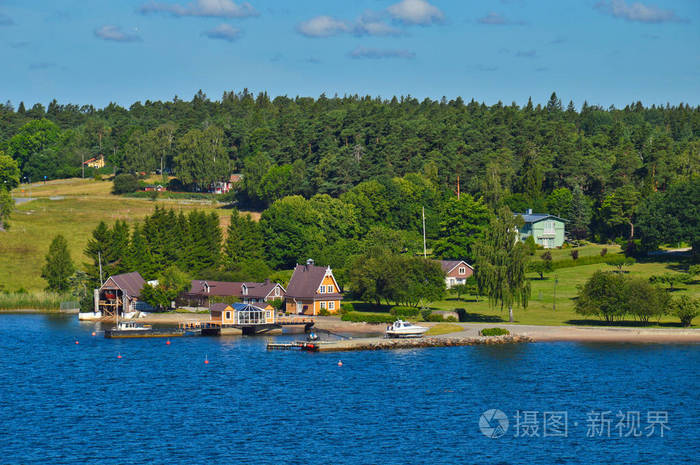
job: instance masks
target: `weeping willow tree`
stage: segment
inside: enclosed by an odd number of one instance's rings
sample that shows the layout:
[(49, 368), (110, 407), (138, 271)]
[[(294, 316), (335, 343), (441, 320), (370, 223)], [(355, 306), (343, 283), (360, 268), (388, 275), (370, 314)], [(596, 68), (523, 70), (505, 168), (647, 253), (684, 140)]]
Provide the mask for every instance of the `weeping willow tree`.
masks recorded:
[(504, 207), (499, 210), (496, 218), (492, 219), (483, 239), (474, 245), (477, 281), (480, 293), (488, 296), (490, 304), (494, 306), (500, 306), (501, 311), (507, 306), (509, 313), (509, 321), (513, 323), (513, 306), (517, 304), (523, 308), (527, 307), (531, 291), (530, 283), (525, 276), (528, 258), (526, 247), (518, 239), (518, 227), (522, 226), (522, 218), (514, 216), (508, 207)]

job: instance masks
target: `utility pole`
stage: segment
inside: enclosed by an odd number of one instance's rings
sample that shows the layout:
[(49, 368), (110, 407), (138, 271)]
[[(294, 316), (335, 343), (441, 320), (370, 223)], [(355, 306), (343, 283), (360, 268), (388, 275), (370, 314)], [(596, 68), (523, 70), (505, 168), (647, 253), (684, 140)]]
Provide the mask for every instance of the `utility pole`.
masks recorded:
[(556, 287), (558, 283), (558, 278), (555, 274), (554, 279), (554, 287), (553, 306), (553, 311), (556, 311)]
[(423, 242), (424, 254), (424, 258), (427, 258), (426, 240), (425, 221), (425, 214), (424, 207), (422, 207), (422, 214), (423, 234)]
[(81, 163), (82, 171), (82, 177), (84, 180), (84, 168), (85, 164), (84, 157), (84, 150), (81, 150), (81, 155), (82, 165)]
[(100, 286), (102, 286), (103, 282), (102, 268), (101, 261), (101, 253), (102, 252), (98, 251), (98, 260), (99, 266), (100, 282)]
[(459, 201), (460, 197), (460, 177), (461, 176), (457, 175), (457, 198)]

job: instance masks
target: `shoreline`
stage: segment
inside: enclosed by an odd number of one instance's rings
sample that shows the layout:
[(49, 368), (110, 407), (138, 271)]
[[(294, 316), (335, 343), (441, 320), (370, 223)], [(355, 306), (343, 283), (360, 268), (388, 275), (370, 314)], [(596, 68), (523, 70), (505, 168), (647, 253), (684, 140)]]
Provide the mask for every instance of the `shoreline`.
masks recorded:
[[(454, 322), (449, 324), (461, 326), (463, 330), (430, 337), (437, 338), (472, 338), (479, 337), (478, 333), (481, 329), (497, 327), (507, 329), (512, 336), (524, 337), (536, 342), (629, 343), (700, 343), (700, 328), (663, 328), (600, 326), (565, 326), (525, 325), (505, 323), (458, 323)], [(386, 324), (347, 322), (335, 317), (317, 317), (314, 328), (335, 333), (369, 336), (383, 336)], [(181, 322), (195, 320), (203, 322), (209, 320), (209, 314), (185, 313), (151, 313), (147, 317), (134, 320), (142, 323), (164, 325), (176, 325)], [(11, 310), (2, 309), (0, 314), (27, 314), (72, 315), (58, 310), (17, 309)], [(427, 322), (419, 322), (421, 326), (432, 327), (441, 323)], [(288, 333), (302, 332), (294, 329)], [(93, 323), (88, 320), (83, 323)]]

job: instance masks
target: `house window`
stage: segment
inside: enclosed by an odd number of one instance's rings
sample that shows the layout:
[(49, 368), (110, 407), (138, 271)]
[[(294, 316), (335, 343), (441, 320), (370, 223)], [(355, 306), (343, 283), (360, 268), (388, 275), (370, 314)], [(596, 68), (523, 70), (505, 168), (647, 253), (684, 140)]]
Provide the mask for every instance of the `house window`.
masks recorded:
[(266, 311), (266, 321), (269, 321), (271, 318), (271, 311), (267, 310), (269, 311)]
[(231, 313), (232, 312), (228, 311), (227, 310), (225, 318), (226, 320), (230, 320), (231, 318)]
[(325, 285), (321, 285), (319, 291), (321, 293), (325, 293)]
[(554, 234), (555, 232), (555, 222), (553, 221), (546, 221), (544, 225), (544, 233), (547, 234)]
[(244, 295), (248, 295), (248, 290), (247, 286), (243, 285), (242, 288), (242, 294)]
[(461, 276), (462, 275), (466, 274), (466, 268), (464, 267), (459, 267), (458, 272)]
[(330, 310), (334, 310), (335, 308), (335, 302), (333, 301), (329, 301), (328, 304), (328, 309)]
[(320, 303), (320, 308), (323, 309), (321, 310), (326, 309), (326, 302), (322, 301)]
[(327, 285), (326, 287), (327, 293), (330, 293), (335, 292), (334, 286), (332, 285)]

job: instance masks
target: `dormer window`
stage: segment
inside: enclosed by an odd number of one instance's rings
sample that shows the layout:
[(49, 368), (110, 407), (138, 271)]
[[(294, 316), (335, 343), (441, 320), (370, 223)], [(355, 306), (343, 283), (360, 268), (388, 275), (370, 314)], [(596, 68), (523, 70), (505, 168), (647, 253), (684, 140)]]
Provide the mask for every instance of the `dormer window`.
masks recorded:
[(242, 285), (242, 295), (248, 295), (248, 289), (246, 285)]
[(458, 272), (458, 274), (462, 275), (466, 274), (466, 268), (464, 267), (459, 267)]

